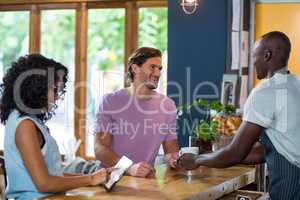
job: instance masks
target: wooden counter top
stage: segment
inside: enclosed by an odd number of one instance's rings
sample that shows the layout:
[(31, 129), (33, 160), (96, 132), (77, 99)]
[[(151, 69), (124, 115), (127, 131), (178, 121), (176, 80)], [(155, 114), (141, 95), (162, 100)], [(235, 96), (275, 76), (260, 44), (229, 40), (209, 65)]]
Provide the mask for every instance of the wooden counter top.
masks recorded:
[(218, 198), (253, 182), (255, 177), (255, 168), (246, 166), (236, 166), (225, 169), (216, 169), (201, 167), (198, 170), (192, 171), (192, 175), (187, 175), (187, 172), (182, 171), (178, 172), (171, 170), (167, 170), (165, 165), (156, 166), (157, 174), (157, 179), (147, 179), (125, 176), (115, 187), (109, 194), (101, 187), (85, 187), (76, 189), (66, 192), (66, 194), (57, 194), (43, 199), (53, 199), (57, 200), (66, 199), (72, 200), (73, 199), (92, 200), (97, 199), (112, 200), (110, 199), (119, 200), (139, 200), (162, 199), (194, 199), (209, 200)]

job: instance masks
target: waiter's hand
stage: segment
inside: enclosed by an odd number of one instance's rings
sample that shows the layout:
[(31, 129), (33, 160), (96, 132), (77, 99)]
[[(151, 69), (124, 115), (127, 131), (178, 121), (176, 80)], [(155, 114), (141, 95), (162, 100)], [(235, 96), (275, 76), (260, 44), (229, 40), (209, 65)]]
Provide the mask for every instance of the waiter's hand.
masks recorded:
[(196, 163), (197, 155), (190, 153), (186, 153), (181, 156), (180, 157), (177, 161), (177, 163), (178, 165), (186, 170), (193, 170), (199, 167), (200, 166)]

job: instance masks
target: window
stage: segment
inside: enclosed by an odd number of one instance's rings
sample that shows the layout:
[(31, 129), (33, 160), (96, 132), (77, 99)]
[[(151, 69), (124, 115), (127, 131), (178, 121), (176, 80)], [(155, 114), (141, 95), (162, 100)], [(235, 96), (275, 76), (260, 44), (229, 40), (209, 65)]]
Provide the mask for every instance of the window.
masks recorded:
[(124, 87), (124, 48), (125, 40), (124, 42), (125, 16), (125, 9), (90, 9), (88, 16), (89, 21), (88, 24), (88, 72), (87, 102), (87, 126), (86, 141), (87, 143), (86, 154), (90, 156), (94, 156), (94, 129), (95, 117), (99, 104), (101, 98), (104, 94), (115, 91)]
[[(80, 148), (80, 156), (93, 156), (95, 115), (101, 98), (104, 94), (115, 91), (124, 87), (125, 79), (125, 67), (128, 54), (138, 46), (150, 46), (158, 48), (163, 52), (163, 62), (164, 68), (159, 87), (159, 92), (166, 93), (167, 41), (167, 8), (162, 7), (168, 5), (166, 0), (149, 1), (145, 0), (105, 1), (91, 1), (82, 0), (62, 3), (58, 0), (31, 1), (27, 0), (13, 3), (9, 0), (2, 0), (1, 5), (1, 10), (8, 10), (15, 9), (21, 11), (13, 12), (0, 12), (0, 68), (0, 79), (12, 61), (16, 60), (21, 55), (28, 54), (29, 45), (32, 52), (39, 52), (49, 58), (55, 59), (68, 67), (69, 71), (69, 82), (67, 86), (67, 91), (64, 101), (60, 102), (55, 116), (47, 123), (59, 146), (60, 152), (64, 153), (63, 145), (76, 135), (84, 142), (85, 149)], [(75, 41), (81, 41), (78, 45), (84, 48), (86, 43), (88, 48), (81, 51), (75, 51)], [(74, 107), (75, 103), (82, 109), (88, 108), (86, 114), (76, 112)], [(83, 83), (75, 83), (75, 62), (80, 72), (76, 71), (77, 80), (83, 81), (87, 87), (81, 87)], [(80, 99), (74, 100), (75, 95), (87, 95), (87, 101)], [(82, 124), (82, 120), (87, 123), (75, 131), (74, 125)], [(75, 29), (75, 22), (80, 28), (80, 34), (75, 34), (79, 29)], [(85, 37), (85, 27), (87, 27), (87, 41)], [(139, 19), (135, 19), (137, 10), (139, 14)], [(39, 20), (41, 24), (41, 34), (39, 30)], [(88, 24), (86, 25), (86, 16), (88, 16)], [(0, 142), (0, 149), (3, 142), (3, 138)], [(29, 35), (29, 27), (33, 28)], [(136, 45), (137, 36), (140, 40)], [(75, 86), (79, 84), (79, 91)], [(137, 23), (140, 29), (136, 30)], [(125, 31), (126, 27), (130, 32)]]
[[(11, 65), (12, 62), (16, 60), (19, 56), (28, 54), (29, 44), (29, 12), (23, 11), (17, 12), (0, 12), (0, 53), (0, 79), (2, 84), (2, 79), (4, 74)], [(3, 149), (4, 135), (4, 127), (1, 123), (0, 128), (0, 149)]]
[(167, 91), (167, 36), (167, 32), (168, 32), (167, 28), (168, 24), (167, 17), (167, 8), (163, 8), (140, 8), (139, 11), (139, 47), (143, 46), (147, 46), (157, 48), (161, 50), (163, 54), (163, 69), (158, 88), (158, 91), (166, 95)]
[[(165, 95), (167, 94), (167, 66), (168, 68), (167, 61), (167, 35), (168, 31), (167, 29), (168, 25), (167, 16), (167, 8), (140, 8), (139, 11), (139, 47), (146, 46), (157, 48), (162, 51), (163, 58), (162, 62), (163, 68), (160, 79), (158, 87), (159, 92)], [(162, 144), (159, 150), (159, 154), (163, 154)]]
[(52, 58), (57, 61), (68, 67), (69, 73), (68, 81), (67, 86), (67, 91), (65, 95), (64, 100), (58, 102), (58, 108), (56, 111), (56, 115), (50, 120), (47, 123), (50, 129), (52, 136), (56, 139), (61, 153), (65, 153), (64, 145), (67, 145), (67, 142), (74, 137), (74, 76), (75, 72), (74, 67), (75, 38), (75, 10), (52, 10), (50, 11), (42, 11), (41, 26), (41, 53), (47, 57)]

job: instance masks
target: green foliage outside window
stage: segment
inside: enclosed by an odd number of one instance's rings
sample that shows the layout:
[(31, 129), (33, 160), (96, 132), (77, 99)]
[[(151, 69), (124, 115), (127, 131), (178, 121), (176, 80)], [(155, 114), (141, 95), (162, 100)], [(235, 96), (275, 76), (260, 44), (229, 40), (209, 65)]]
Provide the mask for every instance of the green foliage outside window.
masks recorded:
[[(96, 14), (96, 10), (89, 10), (89, 23), (93, 28), (89, 30), (89, 40), (93, 37), (93, 42), (89, 42), (89, 50), (88, 54), (89, 58), (97, 58), (100, 51), (104, 52), (105, 59), (101, 59), (101, 62), (97, 62), (97, 59), (87, 59), (91, 62), (96, 61), (99, 69), (104, 71), (110, 68), (123, 65), (124, 55), (125, 11), (118, 9), (98, 9)], [(5, 69), (10, 66), (11, 62), (15, 60), (20, 56), (28, 53), (29, 33), (29, 12), (0, 12), (0, 60)], [(66, 48), (74, 53), (74, 47), (75, 19), (73, 11), (67, 11), (63, 13), (61, 11), (59, 17), (54, 14), (49, 16), (42, 21), (42, 44), (48, 48), (42, 53), (47, 54), (51, 51), (51, 56), (56, 58), (61, 61), (70, 61), (66, 64), (74, 63), (70, 59), (70, 52), (66, 52)], [(139, 15), (139, 44), (146, 46), (153, 46), (163, 51), (167, 50), (167, 8), (141, 8)], [(55, 34), (58, 37), (50, 37)], [(64, 27), (62, 28), (51, 28), (52, 27)], [(46, 13), (52, 11), (41, 11)], [(43, 28), (44, 25), (50, 28)], [(93, 63), (88, 64), (93, 66)]]
[(28, 53), (29, 35), (29, 12), (0, 12), (0, 68), (2, 68), (2, 74), (10, 67), (12, 62), (16, 60), (21, 55)]
[(99, 70), (106, 71), (112, 68), (122, 68), (124, 61), (124, 47), (125, 39), (124, 41), (125, 27), (125, 9), (96, 9), (94, 10), (90, 10), (88, 20), (89, 18), (88, 39), (88, 56), (89, 66), (93, 66), (97, 65)]
[(41, 28), (42, 31), (41, 36), (41, 53), (48, 57), (52, 58), (66, 65), (70, 68), (70, 67), (74, 67), (75, 40), (75, 11), (71, 10), (53, 10), (49, 11), (42, 11), (42, 15)]
[(168, 23), (167, 8), (141, 8), (139, 12), (139, 42), (140, 46), (152, 46), (159, 49), (164, 53), (167, 49), (167, 39)]

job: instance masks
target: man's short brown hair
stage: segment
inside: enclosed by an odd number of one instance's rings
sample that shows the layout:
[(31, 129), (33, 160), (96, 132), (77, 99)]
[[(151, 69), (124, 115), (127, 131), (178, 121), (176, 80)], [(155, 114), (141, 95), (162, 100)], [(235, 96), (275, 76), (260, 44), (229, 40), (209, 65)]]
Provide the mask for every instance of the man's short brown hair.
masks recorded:
[(128, 62), (128, 69), (127, 78), (132, 82), (134, 79), (134, 73), (132, 67), (133, 64), (135, 64), (139, 66), (140, 68), (149, 58), (158, 57), (162, 57), (162, 54), (160, 50), (158, 49), (153, 48), (149, 47), (143, 47), (139, 48), (129, 57)]

